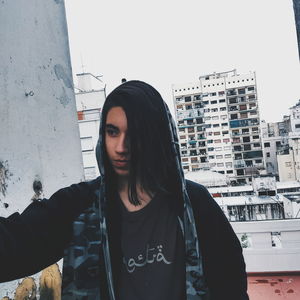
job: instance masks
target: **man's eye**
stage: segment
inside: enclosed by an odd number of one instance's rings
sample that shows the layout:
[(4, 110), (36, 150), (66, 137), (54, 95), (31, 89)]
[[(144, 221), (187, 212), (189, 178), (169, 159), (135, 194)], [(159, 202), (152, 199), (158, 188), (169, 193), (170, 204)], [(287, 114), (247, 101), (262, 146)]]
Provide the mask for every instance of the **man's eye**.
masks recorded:
[(106, 129), (106, 131), (107, 135), (112, 136), (117, 136), (118, 132), (117, 130), (111, 129)]

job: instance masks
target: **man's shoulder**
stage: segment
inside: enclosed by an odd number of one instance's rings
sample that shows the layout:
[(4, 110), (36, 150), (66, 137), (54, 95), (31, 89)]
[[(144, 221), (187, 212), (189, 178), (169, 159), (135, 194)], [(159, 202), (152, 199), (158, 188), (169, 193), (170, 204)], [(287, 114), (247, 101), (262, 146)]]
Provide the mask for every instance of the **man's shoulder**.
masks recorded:
[(206, 187), (198, 183), (188, 180), (186, 180), (186, 187), (191, 203), (192, 206), (194, 210), (205, 212), (207, 213), (208, 211), (215, 210), (218, 205), (217, 204), (209, 192)]
[(195, 197), (200, 198), (198, 197), (205, 198), (211, 198), (211, 197), (206, 187), (200, 184), (190, 180), (185, 180), (186, 184), (187, 191), (190, 197)]

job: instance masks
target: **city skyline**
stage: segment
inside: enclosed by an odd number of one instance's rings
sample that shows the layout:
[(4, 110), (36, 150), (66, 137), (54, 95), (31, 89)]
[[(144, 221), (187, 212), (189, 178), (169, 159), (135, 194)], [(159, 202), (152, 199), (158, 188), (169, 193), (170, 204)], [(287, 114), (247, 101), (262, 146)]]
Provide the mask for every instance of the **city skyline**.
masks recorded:
[(229, 0), (225, 2), (211, 1), (190, 1), (185, 3), (170, 1), (145, 3), (132, 0), (125, 3), (117, 2), (87, 0), (83, 2), (78, 0), (66, 1), (66, 7), (73, 72), (74, 75), (83, 71), (103, 75), (103, 79), (107, 85), (107, 94), (120, 83), (122, 78), (143, 80), (153, 85), (159, 90), (173, 112), (172, 95), (172, 84), (195, 82), (199, 76), (215, 72), (223, 72), (235, 69), (242, 74), (255, 71), (257, 79), (258, 98), (262, 119), (268, 122), (274, 122), (282, 120), (283, 115), (288, 113), (289, 108), (297, 103), (300, 96), (299, 80), (300, 74), (295, 22), (292, 1), (284, 1), (272, 2), (272, 7), (265, 1), (245, 1)]

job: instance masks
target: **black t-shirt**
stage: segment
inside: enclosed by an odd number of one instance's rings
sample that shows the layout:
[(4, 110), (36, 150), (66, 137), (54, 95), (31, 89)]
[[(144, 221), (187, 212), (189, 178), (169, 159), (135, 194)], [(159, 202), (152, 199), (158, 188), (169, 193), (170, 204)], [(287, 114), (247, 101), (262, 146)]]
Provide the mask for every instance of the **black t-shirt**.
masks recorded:
[(176, 213), (172, 207), (172, 199), (161, 194), (157, 194), (145, 207), (138, 211), (134, 212), (128, 212), (120, 199), (122, 208), (121, 243), (123, 261), (121, 269), (120, 292), (120, 300), (181, 300), (185, 299), (185, 274), (184, 247), (183, 236)]

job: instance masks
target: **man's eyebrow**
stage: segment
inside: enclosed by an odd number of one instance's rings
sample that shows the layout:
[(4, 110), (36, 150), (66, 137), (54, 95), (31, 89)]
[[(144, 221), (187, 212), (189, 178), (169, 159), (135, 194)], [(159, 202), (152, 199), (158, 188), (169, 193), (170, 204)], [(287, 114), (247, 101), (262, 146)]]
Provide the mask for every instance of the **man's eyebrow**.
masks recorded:
[(105, 125), (105, 129), (111, 129), (118, 130), (118, 127), (112, 124), (109, 123)]

